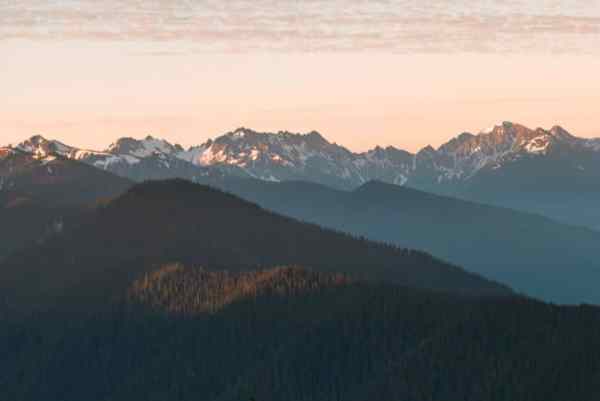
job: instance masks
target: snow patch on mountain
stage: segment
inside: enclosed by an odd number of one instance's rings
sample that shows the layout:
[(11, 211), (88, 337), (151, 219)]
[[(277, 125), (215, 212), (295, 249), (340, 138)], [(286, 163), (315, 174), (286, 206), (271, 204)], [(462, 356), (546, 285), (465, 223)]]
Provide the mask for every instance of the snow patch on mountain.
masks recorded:
[(541, 135), (530, 140), (524, 144), (523, 148), (526, 152), (536, 154), (543, 154), (547, 151), (551, 141), (551, 137), (548, 135)]
[(16, 146), (21, 150), (34, 155), (37, 159), (42, 159), (50, 155), (58, 155), (66, 157), (75, 149), (55, 140), (48, 140), (40, 135), (36, 135)]
[(96, 167), (107, 170), (113, 165), (118, 164), (136, 165), (142, 161), (140, 159), (133, 156), (127, 155), (122, 155), (100, 154), (95, 154), (96, 160), (90, 162)]
[(165, 140), (155, 138), (151, 136), (147, 136), (146, 138), (139, 140), (132, 138), (122, 138), (110, 145), (106, 152), (115, 155), (127, 155), (139, 158), (145, 158), (157, 154), (172, 154), (182, 150), (180, 146), (171, 144)]
[[(499, 169), (524, 157), (545, 157), (560, 149), (571, 151), (600, 152), (600, 139), (584, 139), (575, 137), (561, 127), (530, 129), (524, 126), (505, 121), (476, 134), (464, 132), (437, 148), (428, 146), (414, 154), (392, 147), (376, 147), (366, 152), (356, 153), (328, 141), (315, 131), (303, 134), (284, 131), (266, 133), (240, 128), (199, 145), (184, 149), (180, 146), (151, 136), (142, 139), (120, 138), (103, 152), (75, 148), (56, 141), (49, 141), (38, 135), (18, 145), (19, 150), (29, 152), (39, 159), (58, 156), (74, 159), (137, 180), (152, 178), (182, 177), (190, 179), (211, 175), (252, 177), (270, 181), (301, 180), (312, 181), (336, 187), (352, 189), (372, 180), (377, 180), (400, 185), (414, 185), (427, 187), (427, 183), (442, 185), (469, 180), (483, 169)], [(0, 155), (8, 153), (7, 147)]]
[(89, 150), (79, 149), (77, 149), (69, 153), (68, 157), (77, 160), (83, 160), (92, 157), (107, 157), (111, 155), (109, 153)]
[(244, 128), (240, 128), (215, 139), (177, 154), (177, 157), (200, 166), (231, 165), (239, 167), (247, 171), (249, 175), (265, 177), (280, 180), (282, 171), (277, 172), (269, 170), (294, 169), (300, 171), (305, 169), (309, 160), (318, 159), (325, 163), (331, 162), (333, 158), (330, 151), (334, 145), (329, 144), (318, 133), (300, 134), (295, 134), (287, 132), (271, 133), (260, 133)]

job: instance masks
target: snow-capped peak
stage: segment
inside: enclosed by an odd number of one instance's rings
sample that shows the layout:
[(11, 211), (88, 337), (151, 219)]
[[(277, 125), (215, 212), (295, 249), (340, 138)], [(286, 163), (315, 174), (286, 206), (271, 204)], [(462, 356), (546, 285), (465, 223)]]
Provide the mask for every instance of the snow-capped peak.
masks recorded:
[(463, 133), (444, 144), (436, 150), (430, 147), (425, 148), (416, 155), (420, 165), (437, 172), (439, 181), (458, 179), (467, 179), (486, 166), (493, 166), (498, 169), (503, 165), (526, 155), (547, 155), (555, 146), (566, 144), (570, 146), (581, 147), (581, 140), (573, 136), (561, 127), (556, 126), (549, 130), (538, 128), (533, 130), (519, 124), (506, 121), (482, 131), (476, 135), (468, 133)]
[(178, 145), (174, 145), (162, 139), (155, 138), (149, 135), (146, 138), (139, 140), (129, 137), (121, 138), (109, 146), (106, 152), (116, 155), (128, 155), (139, 158), (145, 158), (157, 154), (162, 154), (169, 155), (184, 150)]
[[(102, 153), (74, 148), (38, 135), (18, 145), (15, 150), (31, 153), (41, 161), (57, 155), (79, 160), (88, 164), (136, 179), (146, 179), (154, 177), (173, 177), (186, 172), (183, 176), (192, 178), (213, 172), (246, 176), (275, 181), (292, 180), (307, 180), (344, 188), (353, 188), (372, 179), (403, 185), (412, 181), (439, 184), (452, 181), (466, 181), (485, 168), (497, 169), (524, 158), (538, 158), (550, 155), (559, 150), (574, 151), (600, 151), (600, 139), (584, 139), (575, 137), (559, 126), (546, 130), (541, 128), (530, 129), (522, 125), (505, 121), (477, 134), (463, 132), (437, 148), (427, 146), (415, 154), (391, 147), (377, 147), (362, 153), (355, 153), (326, 139), (317, 132), (295, 133), (287, 131), (261, 132), (242, 127), (187, 150), (151, 135), (141, 139), (121, 138)], [(8, 155), (10, 151), (3, 147), (0, 154)]]
[(48, 140), (40, 135), (36, 135), (16, 146), (17, 148), (28, 153), (33, 154), (35, 158), (41, 159), (53, 155), (57, 155), (66, 157), (75, 149), (60, 142), (55, 140)]
[(242, 127), (225, 134), (213, 140), (210, 140), (199, 146), (193, 147), (187, 151), (178, 153), (178, 157), (198, 165), (205, 166), (220, 164), (234, 165), (240, 167), (245, 167), (259, 163), (302, 166), (307, 159), (318, 154), (325, 154), (324, 149), (333, 146), (315, 131), (304, 134), (298, 134), (285, 131), (280, 131), (276, 133), (269, 133), (259, 132)]
[(40, 135), (36, 135), (17, 145), (16, 149), (32, 154), (36, 159), (44, 159), (53, 156), (59, 156), (76, 160), (80, 160), (90, 156), (101, 156), (106, 155), (106, 153), (82, 149), (66, 145), (60, 141), (54, 140), (49, 140)]

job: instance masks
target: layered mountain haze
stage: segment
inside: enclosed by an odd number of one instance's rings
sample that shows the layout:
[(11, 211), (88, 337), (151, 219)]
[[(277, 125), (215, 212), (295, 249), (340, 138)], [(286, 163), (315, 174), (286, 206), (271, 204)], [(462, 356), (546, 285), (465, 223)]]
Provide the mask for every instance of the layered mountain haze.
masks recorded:
[(593, 206), (600, 196), (600, 139), (583, 139), (574, 136), (561, 127), (529, 129), (523, 125), (503, 122), (477, 134), (463, 133), (437, 148), (427, 146), (415, 154), (392, 147), (378, 147), (363, 153), (352, 152), (340, 145), (329, 142), (317, 132), (298, 134), (287, 132), (261, 133), (245, 128), (241, 128), (189, 149), (149, 136), (143, 139), (121, 138), (105, 150), (100, 152), (77, 149), (52, 140), (46, 140), (38, 136), (20, 144), (18, 148), (32, 153), (41, 158), (54, 153), (78, 160), (137, 181), (178, 177), (198, 181), (208, 177), (245, 177), (271, 181), (301, 180), (319, 183), (341, 189), (353, 189), (372, 180), (408, 186), (432, 192), (541, 213), (568, 223), (600, 227), (600, 214)]
[(600, 127), (597, 112), (600, 89), (600, 0), (539, 1), (274, 0), (0, 0), (0, 373), (0, 401), (600, 401)]
[[(0, 386), (7, 400), (97, 401), (180, 400), (236, 401), (241, 400), (300, 400), (483, 401), (529, 400), (536, 401), (596, 400), (600, 394), (600, 309), (592, 306), (556, 306), (529, 299), (500, 284), (419, 251), (373, 241), (360, 236), (429, 249), (492, 277), (529, 279), (528, 292), (561, 301), (594, 301), (598, 273), (595, 255), (599, 234), (592, 230), (561, 225), (545, 218), (441, 196), (372, 180), (349, 192), (313, 183), (249, 178), (246, 162), (197, 165), (198, 158), (181, 159), (181, 150), (153, 138), (120, 140), (106, 150), (75, 160), (78, 150), (37, 138), (37, 147), (3, 148), (0, 152), (0, 176), (4, 178), (1, 239), (10, 238), (27, 222), (38, 221), (0, 263)], [(256, 200), (265, 208), (355, 234), (350, 235), (285, 217), (217, 189), (182, 179), (136, 183), (113, 173), (111, 166), (148, 166), (137, 170), (122, 167), (121, 174), (175, 174), (175, 159), (194, 172), (192, 179)], [(76, 210), (72, 218), (42, 208)], [(33, 213), (13, 213), (22, 204), (32, 205)], [(52, 230), (45, 234), (40, 227), (48, 222)], [(121, 161), (93, 165), (114, 157)], [(381, 158), (390, 150), (375, 149)], [(306, 149), (300, 140), (295, 149)]]
[[(521, 209), (527, 209), (593, 227), (600, 212), (594, 202), (600, 165), (598, 141), (579, 139), (560, 128), (530, 130), (521, 125), (501, 123), (477, 135), (463, 133), (438, 149), (428, 147), (415, 155), (390, 147), (359, 154), (327, 141), (319, 134), (259, 133), (243, 128), (189, 149), (149, 136), (143, 139), (121, 138), (101, 152), (78, 149), (37, 135), (13, 148), (4, 148), (1, 196), (24, 207), (22, 189), (14, 187), (17, 161), (40, 173), (20, 176), (19, 182), (30, 176), (38, 176), (38, 182), (55, 184), (36, 186), (36, 205), (52, 205), (62, 200), (81, 204), (119, 193), (131, 185), (130, 181), (119, 179), (117, 175), (137, 181), (178, 177), (224, 189), (278, 213), (359, 236), (426, 251), (486, 277), (504, 282), (529, 295), (560, 303), (599, 302), (593, 283), (597, 281), (598, 269), (595, 252), (600, 237), (592, 231), (555, 223), (535, 216), (410, 190), (408, 186), (423, 187), (431, 191)], [(5, 240), (4, 256), (26, 243), (46, 237), (58, 218), (27, 218), (19, 225), (24, 231), (17, 241)], [(61, 188), (59, 177), (80, 176), (69, 169), (87, 172), (78, 180), (62, 180), (69, 185)], [(371, 177), (380, 177), (380, 182), (359, 183)], [(27, 211), (33, 217), (47, 209), (37, 207), (35, 213)], [(326, 183), (329, 187), (313, 185), (307, 181)], [(404, 188), (384, 182), (404, 183)], [(346, 190), (357, 184), (356, 190)]]
[(303, 182), (288, 182), (276, 183), (245, 179), (213, 180), (210, 185), (221, 188), (276, 212), (302, 220), (356, 235), (405, 247), (426, 250), (437, 256), (484, 276), (507, 284), (518, 291), (552, 302), (577, 304), (583, 302), (600, 304), (596, 283), (600, 280), (600, 263), (596, 257), (600, 237), (600, 233), (591, 229), (563, 224), (538, 215), (433, 194), (405, 187), (373, 181), (365, 184), (353, 191), (336, 190), (318, 184)]
[(355, 238), (271, 213), (241, 199), (218, 190), (181, 180), (141, 183), (95, 211), (79, 225), (30, 248), (13, 254), (0, 265), (0, 291), (15, 305), (46, 307), (58, 294), (79, 299), (78, 304), (83, 305), (82, 299), (90, 298), (92, 304), (106, 298), (112, 291), (122, 290), (131, 278), (148, 271), (157, 265), (173, 262), (179, 262), (219, 269), (243, 270), (284, 265), (303, 266), (326, 272), (343, 272), (362, 279), (395, 283), (413, 287), (475, 295), (510, 296), (513, 292), (506, 287), (438, 260), (422, 252), (408, 250)]
[[(77, 224), (9, 256), (0, 266), (0, 355), (0, 382), (7, 400), (105, 401), (160, 400), (166, 399), (224, 401), (245, 399), (286, 400), (376, 399), (430, 401), (527, 399), (534, 401), (593, 400), (599, 393), (600, 309), (591, 306), (557, 307), (517, 295), (508, 288), (422, 253), (353, 237), (277, 215), (219, 190), (181, 180), (136, 184), (124, 194), (101, 204)], [(381, 196), (380, 184), (372, 183), (351, 193), (360, 198), (373, 191)], [(255, 187), (287, 185), (254, 180)], [(398, 200), (387, 196), (379, 199), (393, 203)], [(312, 193), (297, 191), (314, 199)]]

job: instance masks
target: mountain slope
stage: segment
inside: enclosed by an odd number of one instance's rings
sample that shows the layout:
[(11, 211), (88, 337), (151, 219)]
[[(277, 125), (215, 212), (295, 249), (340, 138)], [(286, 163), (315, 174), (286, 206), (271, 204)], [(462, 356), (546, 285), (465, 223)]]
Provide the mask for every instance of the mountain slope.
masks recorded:
[(352, 234), (405, 247), (426, 250), (437, 256), (484, 276), (508, 284), (512, 287), (529, 295), (556, 302), (577, 303), (581, 302), (600, 303), (595, 284), (600, 278), (600, 263), (596, 258), (600, 235), (593, 230), (560, 224), (539, 216), (435, 195), (403, 187), (377, 182), (368, 183), (353, 191), (339, 191), (315, 184), (301, 182), (269, 183), (258, 181), (229, 179), (211, 184), (282, 214)]
[(34, 154), (17, 149), (0, 148), (0, 222), (0, 260), (12, 252), (36, 241), (43, 241), (55, 233), (61, 231), (68, 225), (75, 224), (79, 216), (87, 212), (88, 206), (102, 199), (112, 198), (124, 192), (132, 185), (130, 181), (102, 171), (82, 163), (49, 153), (45, 154), (40, 153)]
[(273, 214), (233, 196), (185, 181), (176, 180), (140, 184), (98, 210), (81, 226), (53, 238), (41, 245), (10, 257), (0, 267), (1, 286), (5, 292), (28, 303), (28, 296), (33, 304), (48, 297), (71, 293), (94, 300), (112, 293), (120, 293), (131, 278), (163, 263), (182, 262), (211, 268), (250, 269), (259, 266), (295, 265), (311, 267), (319, 271), (348, 273), (358, 278), (387, 281), (409, 286), (477, 295), (511, 295), (510, 291), (503, 286), (439, 261), (424, 253), (383, 245), (326, 230)]
[[(422, 254), (358, 239), (270, 213), (253, 204), (211, 188), (179, 180), (141, 183), (117, 198), (103, 204), (76, 227), (71, 227), (41, 243), (9, 257), (0, 267), (0, 386), (6, 400), (92, 401), (181, 400), (235, 401), (240, 399), (277, 400), (434, 400), (503, 401), (508, 399), (537, 401), (592, 400), (600, 393), (600, 309), (588, 306), (557, 307), (514, 295), (509, 289)], [(373, 193), (385, 203), (397, 204), (393, 196), (381, 196), (389, 187), (374, 182), (350, 194), (358, 198)], [(295, 194), (314, 198), (307, 183), (277, 184), (261, 182), (266, 187), (290, 186)], [(406, 205), (430, 195), (411, 190)], [(347, 193), (317, 186), (333, 200)]]
[(50, 237), (59, 233), (68, 226), (75, 225), (82, 216), (86, 214), (86, 210), (83, 206), (49, 205), (43, 202), (23, 196), (7, 197), (0, 195), (0, 237), (0, 261), (15, 251), (46, 241)]
[(287, 267), (256, 271), (210, 271), (188, 266), (164, 266), (134, 279), (118, 299), (106, 297), (104, 311), (75, 313), (60, 309), (23, 319), (5, 319), (0, 336), (0, 381), (5, 399), (18, 400), (156, 401), (165, 399), (222, 401), (247, 400), (349, 400), (482, 401), (526, 400), (535, 401), (594, 400), (600, 389), (600, 309), (588, 307), (557, 307), (521, 298), (476, 299), (388, 285), (358, 282), (341, 275)]

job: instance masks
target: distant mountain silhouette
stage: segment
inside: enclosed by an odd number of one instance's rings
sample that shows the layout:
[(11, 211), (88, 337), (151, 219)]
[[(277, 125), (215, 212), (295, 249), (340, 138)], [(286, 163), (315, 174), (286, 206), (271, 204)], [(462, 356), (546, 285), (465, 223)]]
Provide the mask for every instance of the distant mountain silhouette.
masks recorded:
[(587, 302), (600, 304), (600, 298), (595, 284), (600, 278), (600, 262), (597, 257), (597, 248), (600, 243), (600, 234), (590, 229), (560, 224), (544, 217), (432, 194), (408, 188), (372, 181), (353, 191), (334, 190), (317, 184), (302, 182), (272, 183), (255, 180), (230, 179), (213, 181), (212, 184), (276, 212), (352, 234), (405, 247), (426, 250), (439, 257), (495, 280), (508, 284), (519, 291), (550, 301), (572, 303)]

